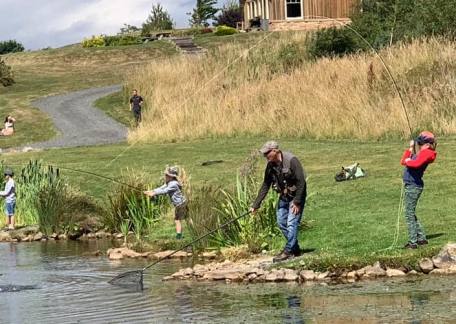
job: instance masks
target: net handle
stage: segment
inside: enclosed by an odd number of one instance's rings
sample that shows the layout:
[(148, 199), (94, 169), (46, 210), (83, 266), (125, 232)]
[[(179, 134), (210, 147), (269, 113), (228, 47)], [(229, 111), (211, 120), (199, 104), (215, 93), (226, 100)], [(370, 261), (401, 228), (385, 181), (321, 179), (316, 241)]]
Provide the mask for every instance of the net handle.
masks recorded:
[(237, 217), (232, 219), (203, 235), (197, 238), (191, 242), (187, 244), (167, 255), (163, 257), (159, 258), (159, 259), (143, 268), (142, 271), (143, 272), (158, 263), (164, 260), (181, 251), (203, 239), (230, 224), (248, 215), (252, 212), (249, 210), (249, 211), (244, 213)]

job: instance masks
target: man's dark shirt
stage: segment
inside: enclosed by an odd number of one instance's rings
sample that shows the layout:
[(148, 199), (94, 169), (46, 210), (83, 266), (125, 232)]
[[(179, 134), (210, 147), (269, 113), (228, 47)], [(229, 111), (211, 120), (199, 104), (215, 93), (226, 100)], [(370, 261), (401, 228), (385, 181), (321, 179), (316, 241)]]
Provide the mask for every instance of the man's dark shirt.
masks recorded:
[[(288, 153), (282, 153), (282, 157), (286, 154), (290, 157), (289, 170), (287, 174), (282, 173), (283, 162), (278, 165), (271, 162), (268, 163), (265, 171), (264, 180), (257, 197), (252, 206), (253, 208), (258, 209), (268, 192), (270, 187), (274, 184), (280, 193), (280, 199), (287, 201), (293, 200), (298, 206), (303, 206), (305, 202), (307, 193), (307, 189), (304, 170), (301, 164), (297, 158)], [(294, 190), (292, 195), (285, 193), (283, 184), (285, 180), (287, 187), (293, 187)]]
[(141, 96), (137, 95), (133, 95), (130, 100), (130, 104), (132, 104), (132, 109), (135, 110), (141, 110), (141, 105), (139, 105), (143, 102), (143, 98)]

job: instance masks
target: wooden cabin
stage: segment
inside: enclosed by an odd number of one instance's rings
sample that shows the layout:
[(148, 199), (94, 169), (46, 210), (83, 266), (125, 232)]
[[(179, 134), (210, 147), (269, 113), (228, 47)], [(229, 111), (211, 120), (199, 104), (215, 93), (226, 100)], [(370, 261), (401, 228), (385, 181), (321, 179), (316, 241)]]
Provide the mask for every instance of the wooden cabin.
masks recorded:
[(281, 30), (291, 30), (314, 29), (335, 26), (339, 26), (350, 22), (350, 16), (356, 8), (360, 0), (241, 0), (241, 4), (244, 12), (244, 28), (247, 29), (255, 27), (270, 31)]

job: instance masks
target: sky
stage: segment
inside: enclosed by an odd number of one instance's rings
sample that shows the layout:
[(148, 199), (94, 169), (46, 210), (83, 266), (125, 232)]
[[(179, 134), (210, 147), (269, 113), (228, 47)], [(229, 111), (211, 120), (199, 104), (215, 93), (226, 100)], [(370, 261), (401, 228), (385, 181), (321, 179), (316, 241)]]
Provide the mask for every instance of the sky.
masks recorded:
[[(170, 14), (178, 28), (187, 27), (189, 16), (185, 14), (191, 11), (197, 0), (163, 0), (159, 1), (153, 0), (0, 0), (0, 41), (14, 39), (23, 44), (26, 49), (34, 50), (49, 47), (57, 47), (80, 42), (83, 38), (101, 34), (116, 34), (124, 23), (140, 27), (147, 18), (153, 4), (160, 3)], [(222, 0), (218, 0), (222, 4), (226, 2)]]

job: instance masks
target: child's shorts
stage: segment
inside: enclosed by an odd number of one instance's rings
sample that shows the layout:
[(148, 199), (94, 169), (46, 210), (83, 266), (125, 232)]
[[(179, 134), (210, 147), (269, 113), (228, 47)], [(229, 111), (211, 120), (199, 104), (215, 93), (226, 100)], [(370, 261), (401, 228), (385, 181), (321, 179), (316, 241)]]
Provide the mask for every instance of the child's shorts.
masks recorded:
[(185, 219), (188, 213), (188, 208), (187, 203), (184, 203), (176, 207), (175, 208), (175, 220), (180, 220)]
[(16, 204), (15, 202), (8, 202), (6, 203), (5, 204), (5, 211), (7, 216), (13, 216), (15, 214), (15, 210)]

